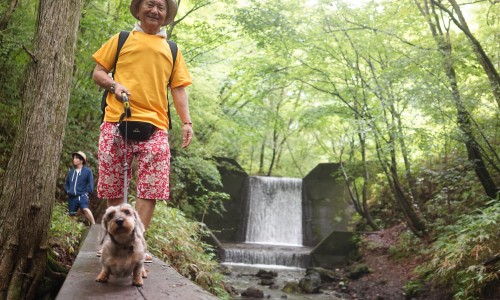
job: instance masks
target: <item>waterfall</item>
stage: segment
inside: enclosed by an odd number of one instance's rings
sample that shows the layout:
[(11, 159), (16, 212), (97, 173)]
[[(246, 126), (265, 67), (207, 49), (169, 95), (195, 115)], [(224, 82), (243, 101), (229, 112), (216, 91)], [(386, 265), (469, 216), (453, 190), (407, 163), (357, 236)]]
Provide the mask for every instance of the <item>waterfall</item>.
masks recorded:
[(304, 268), (310, 265), (310, 247), (303, 247), (302, 212), (302, 179), (266, 177), (248, 177), (246, 197), (247, 208), (246, 217), (243, 221), (245, 230), (243, 235), (245, 239), (244, 243), (238, 244), (225, 244), (222, 259), (226, 264), (260, 265), (265, 265), (269, 267), (295, 267)]
[(310, 248), (302, 247), (280, 246), (253, 244), (226, 244), (223, 260), (225, 263), (232, 264), (283, 266), (306, 268), (310, 263), (309, 258)]
[(302, 179), (290, 178), (263, 177), (257, 176), (249, 178), (248, 205), (248, 215), (245, 240), (246, 243), (268, 244), (277, 245), (302, 246), (302, 203), (301, 199), (302, 185)]

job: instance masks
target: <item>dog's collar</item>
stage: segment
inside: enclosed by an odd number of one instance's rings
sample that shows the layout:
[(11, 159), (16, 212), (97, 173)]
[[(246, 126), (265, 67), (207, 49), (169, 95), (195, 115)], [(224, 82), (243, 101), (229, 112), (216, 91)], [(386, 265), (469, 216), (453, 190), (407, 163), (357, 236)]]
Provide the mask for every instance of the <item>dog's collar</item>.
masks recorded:
[[(117, 245), (122, 247), (124, 249), (128, 249), (133, 250), (134, 238), (131, 239), (131, 242), (125, 244), (121, 244), (117, 241), (115, 239), (112, 234), (111, 235), (108, 231), (108, 235), (109, 235), (112, 242)], [(135, 236), (135, 227), (132, 233), (132, 236)]]

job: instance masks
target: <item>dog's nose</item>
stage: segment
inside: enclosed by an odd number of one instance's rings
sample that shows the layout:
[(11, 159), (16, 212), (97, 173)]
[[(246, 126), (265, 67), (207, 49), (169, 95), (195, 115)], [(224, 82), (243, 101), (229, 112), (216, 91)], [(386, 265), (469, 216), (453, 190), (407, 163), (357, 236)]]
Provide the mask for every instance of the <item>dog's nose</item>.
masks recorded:
[(116, 222), (118, 226), (122, 226), (124, 222), (124, 219), (123, 218), (120, 218), (116, 219)]

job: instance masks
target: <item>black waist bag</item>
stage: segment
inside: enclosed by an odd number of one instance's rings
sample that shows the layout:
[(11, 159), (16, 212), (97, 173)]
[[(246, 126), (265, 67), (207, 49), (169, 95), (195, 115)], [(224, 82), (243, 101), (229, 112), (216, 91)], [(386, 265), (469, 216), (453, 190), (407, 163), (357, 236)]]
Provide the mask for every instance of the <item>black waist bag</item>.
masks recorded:
[(139, 141), (146, 141), (152, 136), (156, 129), (156, 127), (150, 123), (137, 121), (125, 121), (120, 123), (118, 127), (120, 133), (125, 139), (125, 137), (130, 140)]

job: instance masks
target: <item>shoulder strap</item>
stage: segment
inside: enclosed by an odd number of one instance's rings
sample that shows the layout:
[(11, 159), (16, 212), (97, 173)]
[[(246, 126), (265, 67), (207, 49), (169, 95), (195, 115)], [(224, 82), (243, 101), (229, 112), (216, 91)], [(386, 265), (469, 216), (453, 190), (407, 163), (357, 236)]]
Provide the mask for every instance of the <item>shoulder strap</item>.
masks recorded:
[(114, 69), (112, 74), (114, 75), (114, 74), (116, 70), (116, 65), (118, 60), (119, 54), (123, 46), (129, 35), (129, 31), (121, 31), (119, 35), (117, 50), (113, 67)]
[(167, 40), (167, 42), (170, 48), (172, 55), (173, 62), (172, 65), (172, 71), (169, 80), (169, 86), (171, 83), (173, 70), (174, 70), (176, 60), (178, 49), (177, 44), (174, 42), (170, 40)]
[[(129, 35), (129, 31), (121, 31), (119, 34), (117, 49), (113, 66), (113, 70), (112, 73), (113, 77), (116, 70), (116, 65), (118, 60), (119, 54), (123, 46)], [(101, 122), (104, 120), (104, 115), (107, 104), (106, 100), (108, 91), (106, 90), (105, 90), (102, 97), (101, 102), (102, 119)]]
[[(172, 56), (173, 61), (172, 64), (172, 69), (169, 80), (169, 87), (170, 87), (172, 79), (172, 74), (174, 70), (176, 60), (178, 49), (178, 48), (176, 43), (170, 40), (167, 40), (167, 42), (170, 48)], [(169, 124), (169, 129), (172, 129), (172, 125), (170, 113), (170, 103), (168, 99), (168, 92), (167, 94), (167, 99), (168, 109), (167, 113)]]

